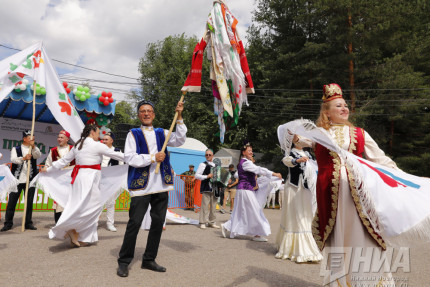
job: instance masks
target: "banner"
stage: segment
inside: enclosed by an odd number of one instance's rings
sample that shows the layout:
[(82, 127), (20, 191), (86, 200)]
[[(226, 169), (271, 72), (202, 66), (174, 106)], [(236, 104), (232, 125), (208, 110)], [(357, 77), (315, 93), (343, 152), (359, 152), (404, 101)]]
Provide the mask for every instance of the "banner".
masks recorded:
[(7, 96), (24, 77), (28, 76), (32, 78), (42, 87), (46, 88), (46, 103), (49, 109), (59, 124), (72, 135), (70, 136), (74, 141), (78, 140), (83, 129), (84, 125), (68, 96), (62, 84), (59, 79), (58, 75), (47, 54), (42, 42), (40, 42), (5, 59), (0, 62), (0, 102), (4, 100)]

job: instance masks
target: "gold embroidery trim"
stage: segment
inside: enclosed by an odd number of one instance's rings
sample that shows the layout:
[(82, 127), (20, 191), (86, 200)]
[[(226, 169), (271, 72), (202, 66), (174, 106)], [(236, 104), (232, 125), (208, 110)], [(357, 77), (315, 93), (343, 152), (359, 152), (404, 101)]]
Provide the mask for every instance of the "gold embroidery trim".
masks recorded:
[(375, 231), (371, 225), (370, 221), (368, 219), (363, 212), (363, 207), (361, 204), (355, 184), (354, 178), (348, 166), (346, 166), (348, 176), (348, 180), (352, 197), (357, 211), (360, 218), (363, 224), (367, 230), (368, 232), (372, 237), (384, 250), (386, 249), (386, 245), (384, 241)]
[(356, 128), (352, 127), (349, 127), (350, 141), (349, 152), (353, 153), (356, 149), (357, 138), (356, 137)]
[(335, 135), (335, 139), (339, 146), (342, 147), (343, 147), (344, 143), (344, 137), (343, 130), (344, 126), (343, 125), (341, 126), (333, 126)]
[(319, 234), (319, 224), (318, 209), (312, 223), (312, 231), (316, 242), (320, 250), (324, 248), (326, 240), (327, 240), (333, 229), (336, 221), (337, 210), (338, 206), (338, 201), (339, 185), (341, 162), (339, 157), (336, 152), (331, 151), (328, 153), (332, 156), (333, 166), (334, 168), (333, 175), (331, 191), (331, 211), (330, 218), (327, 225), (325, 226), (324, 235), (323, 239)]

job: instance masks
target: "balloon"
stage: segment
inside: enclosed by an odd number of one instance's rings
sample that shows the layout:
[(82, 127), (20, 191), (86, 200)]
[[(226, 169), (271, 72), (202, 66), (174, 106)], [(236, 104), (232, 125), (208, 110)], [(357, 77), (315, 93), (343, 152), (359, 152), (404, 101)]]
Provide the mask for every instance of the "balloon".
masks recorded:
[(83, 91), (83, 87), (81, 86), (77, 86), (77, 90), (79, 91)]
[(83, 86), (83, 90), (86, 92), (89, 92), (90, 91), (89, 87), (85, 86), (84, 88)]
[(109, 105), (109, 101), (107, 100), (106, 100), (103, 102), (105, 106)]
[(111, 103), (113, 102), (113, 98), (109, 98), (108, 100), (110, 104)]
[(104, 90), (101, 95), (104, 97), (107, 97), (107, 94)]
[(112, 97), (112, 93), (110, 92), (108, 92), (107, 95), (108, 98), (111, 98)]
[(41, 94), (44, 95), (46, 94), (46, 89), (42, 87), (41, 90)]
[(70, 88), (66, 87), (68, 88), (65, 89), (68, 94), (71, 92)]
[(40, 87), (36, 87), (36, 94), (39, 94), (40, 96), (41, 92), (41, 88)]
[(79, 90), (77, 90), (75, 94), (76, 96), (80, 97), (82, 94), (83, 93)]
[(67, 88), (68, 85), (67, 82), (64, 82), (62, 83), (64, 88)]
[(86, 93), (85, 96), (87, 99), (90, 99), (91, 97), (90, 93)]
[(80, 96), (80, 101), (85, 101), (86, 99), (87, 98), (83, 95)]
[(99, 101), (103, 103), (104, 102), (106, 98), (102, 96), (99, 98)]

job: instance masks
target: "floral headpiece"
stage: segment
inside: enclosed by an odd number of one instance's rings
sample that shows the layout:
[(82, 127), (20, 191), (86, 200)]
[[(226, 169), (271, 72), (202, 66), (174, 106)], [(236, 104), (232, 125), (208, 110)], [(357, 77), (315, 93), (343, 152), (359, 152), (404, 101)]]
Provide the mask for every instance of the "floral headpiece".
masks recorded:
[(244, 151), (247, 147), (252, 147), (251, 143), (249, 141), (245, 140), (244, 143), (243, 147)]
[(323, 86), (323, 90), (324, 94), (322, 99), (324, 103), (338, 98), (342, 98), (342, 91), (339, 85), (335, 83), (331, 83), (331, 84)]

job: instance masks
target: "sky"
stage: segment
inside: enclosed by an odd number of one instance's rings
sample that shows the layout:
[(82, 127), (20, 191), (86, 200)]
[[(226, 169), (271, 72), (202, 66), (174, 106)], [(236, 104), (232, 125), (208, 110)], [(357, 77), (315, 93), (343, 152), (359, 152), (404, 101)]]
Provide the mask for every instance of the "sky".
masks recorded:
[[(204, 32), (206, 20), (212, 6), (212, 0), (30, 0), (0, 0), (0, 4), (8, 9), (0, 9), (0, 50), (0, 61), (18, 51), (2, 47), (5, 46), (20, 50), (42, 40), (50, 59), (122, 76), (118, 77), (83, 69), (54, 61), (61, 80), (75, 85), (88, 80), (94, 93), (97, 94), (104, 90), (113, 92), (114, 99), (125, 100), (127, 91), (138, 88), (138, 65), (140, 58), (144, 56), (148, 43), (159, 41), (170, 35), (179, 35), (183, 33), (188, 36), (196, 36), (200, 38)], [(255, 0), (225, 0), (229, 8), (238, 20), (238, 31), (242, 39), (246, 41), (246, 31), (252, 20), (252, 13), (255, 8)], [(105, 82), (117, 82), (112, 84)]]

